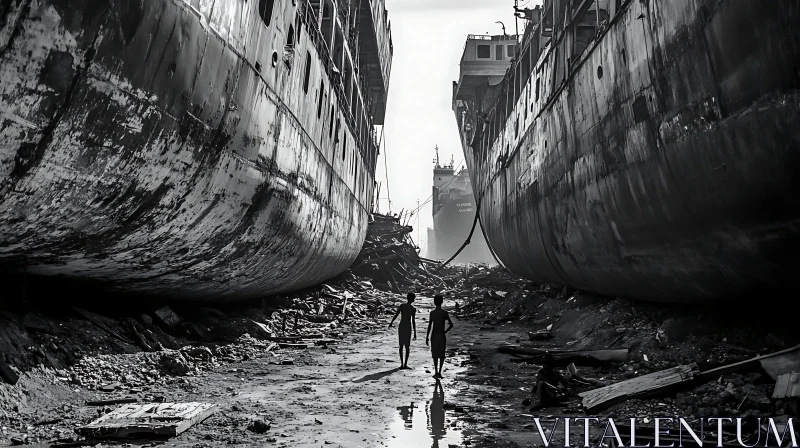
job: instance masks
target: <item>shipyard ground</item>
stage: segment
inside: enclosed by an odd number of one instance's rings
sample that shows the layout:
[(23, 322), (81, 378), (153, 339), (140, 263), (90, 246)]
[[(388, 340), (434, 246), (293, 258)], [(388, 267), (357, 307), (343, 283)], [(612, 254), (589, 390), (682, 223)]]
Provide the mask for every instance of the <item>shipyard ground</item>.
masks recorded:
[[(584, 377), (614, 382), (690, 361), (716, 366), (794, 343), (790, 330), (765, 333), (761, 323), (740, 315), (709, 317), (696, 310), (691, 312), (581, 295), (565, 298), (552, 288), (542, 287), (534, 296), (488, 300), (479, 311), (455, 313), (455, 326), (448, 340), (449, 358), (444, 371), (443, 396), (437, 396), (424, 336), (431, 299), (425, 296), (419, 299), (418, 334), (409, 363), (411, 370), (398, 370), (396, 330), (385, 328), (390, 316), (386, 314), (358, 325), (340, 327), (336, 338), (304, 349), (276, 348), (268, 342), (246, 337), (209, 351), (207, 360), (190, 348), (197, 361), (187, 374), (156, 373), (147, 359), (160, 353), (88, 355), (68, 370), (34, 369), (23, 374), (16, 386), (0, 385), (0, 446), (13, 443), (78, 442), (78, 446), (98, 446), (96, 441), (81, 443), (74, 430), (116, 406), (88, 407), (86, 401), (133, 397), (139, 401), (206, 402), (218, 405), (218, 413), (179, 436), (166, 441), (164, 446), (331, 446), (354, 447), (543, 446), (532, 417), (581, 416), (577, 398), (557, 408), (530, 411), (528, 402), (538, 366), (511, 362), (511, 356), (497, 352), (502, 344), (526, 344), (527, 332), (552, 326), (554, 337), (547, 342), (527, 342), (529, 346), (600, 348), (622, 344), (632, 348), (631, 361), (608, 368), (579, 368)], [(769, 401), (774, 383), (760, 373), (734, 374), (676, 396), (624, 402), (603, 412), (601, 416), (638, 417), (646, 422), (652, 415), (702, 415), (759, 416), (797, 414), (792, 403)], [(152, 444), (125, 440), (115, 443), (102, 442), (101, 446)], [(388, 295), (395, 304), (401, 297)]]
[[(100, 408), (85, 406), (86, 401), (136, 396), (143, 399), (161, 396), (167, 402), (208, 401), (219, 406), (220, 412), (184, 434), (167, 442), (167, 446), (323, 446), (362, 447), (461, 446), (483, 446), (483, 440), (506, 439), (530, 442), (533, 433), (528, 430), (512, 431), (504, 436), (491, 427), (508, 421), (508, 415), (518, 413), (518, 403), (491, 403), (507, 388), (492, 384), (496, 371), (468, 361), (472, 358), (490, 360), (494, 355), (496, 345), (509, 336), (506, 332), (481, 332), (479, 323), (457, 319), (449, 341), (451, 350), (441, 383), (444, 393), (443, 401), (432, 403), (436, 382), (432, 377), (431, 360), (423, 338), (432, 303), (428, 297), (417, 302), (419, 310), (418, 333), (409, 362), (410, 370), (399, 370), (396, 330), (387, 330), (388, 316), (384, 316), (376, 330), (347, 336), (333, 345), (303, 349), (278, 349), (267, 352), (253, 351), (253, 358), (228, 364), (195, 376), (171, 377), (133, 391), (123, 385), (117, 392), (88, 391), (66, 381), (59, 381), (57, 372), (37, 370), (23, 375), (12, 394), (6, 389), (6, 399), (25, 397), (22, 404), (6, 411), (2, 444), (25, 434), (32, 440), (70, 439), (73, 429), (97, 417)], [(130, 354), (101, 358), (134, 369)], [(253, 422), (268, 422), (269, 429), (260, 433), (253, 428)], [(90, 363), (101, 371), (102, 363)]]

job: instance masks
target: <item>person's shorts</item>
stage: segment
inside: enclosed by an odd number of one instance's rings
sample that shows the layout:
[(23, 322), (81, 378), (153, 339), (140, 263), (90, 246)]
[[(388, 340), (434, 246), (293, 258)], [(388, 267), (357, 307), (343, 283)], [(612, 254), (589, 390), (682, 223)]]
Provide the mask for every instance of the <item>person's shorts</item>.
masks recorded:
[(398, 330), (399, 342), (401, 346), (410, 346), (411, 341), (411, 337), (412, 331), (410, 327), (405, 328), (401, 326)]
[(433, 358), (445, 358), (446, 342), (446, 336), (443, 334), (434, 334), (431, 338), (431, 352)]

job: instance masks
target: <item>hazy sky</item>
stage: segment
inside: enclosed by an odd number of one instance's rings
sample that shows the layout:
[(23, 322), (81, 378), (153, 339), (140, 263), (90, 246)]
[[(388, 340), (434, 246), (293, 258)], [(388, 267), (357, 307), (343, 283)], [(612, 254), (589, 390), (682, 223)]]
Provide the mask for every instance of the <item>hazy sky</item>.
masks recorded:
[[(494, 22), (503, 21), (508, 34), (515, 33), (514, 0), (386, 0), (386, 6), (391, 23), (394, 52), (390, 82), (383, 149), (377, 165), (376, 180), (381, 184), (380, 212), (388, 212), (386, 180), (384, 157), (388, 155), (388, 173), (392, 212), (416, 208), (418, 199), (421, 205), (430, 197), (432, 190), (434, 147), (439, 145), (440, 160), (449, 162), (452, 155), (456, 166), (464, 159), (452, 109), (452, 82), (458, 79), (460, 60), (467, 34), (503, 34), (502, 26)], [(427, 228), (432, 226), (431, 203), (420, 210), (419, 223), (414, 219), (414, 239), (421, 237), (418, 243), (426, 250)], [(519, 0), (520, 7), (534, 5), (538, 0)], [(524, 22), (519, 20), (519, 33), (523, 32)]]

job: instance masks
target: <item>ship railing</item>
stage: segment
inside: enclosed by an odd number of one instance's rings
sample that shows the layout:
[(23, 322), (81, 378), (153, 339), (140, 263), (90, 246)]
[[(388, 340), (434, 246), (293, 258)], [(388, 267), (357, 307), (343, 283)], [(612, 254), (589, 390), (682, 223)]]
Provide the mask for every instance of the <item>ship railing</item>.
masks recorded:
[[(607, 30), (610, 17), (604, 17), (605, 23), (601, 20), (601, 15), (597, 6), (598, 0), (584, 0), (569, 14), (562, 18), (556, 19), (553, 9), (559, 4), (551, 0), (547, 0), (542, 11), (543, 17), (552, 14), (555, 24), (549, 44), (548, 55), (553, 52), (555, 48), (562, 45), (568, 33), (573, 32), (579, 25), (581, 18), (590, 8), (594, 3), (596, 18), (596, 31), (583, 48), (576, 48), (574, 41), (571, 47), (567, 49), (570, 57), (568, 65), (559, 68), (563, 70), (565, 75), (560, 82), (556, 84), (556, 76), (552, 76), (551, 81), (552, 85), (548, 92), (544, 103), (548, 103), (573, 75), (577, 67), (581, 65), (588, 48), (596, 44), (602, 36), (601, 31)], [(530, 65), (525, 73), (521, 73), (519, 69), (520, 62), (519, 53), (525, 50), (524, 40), (523, 45), (517, 47), (517, 55), (502, 80), (500, 91), (487, 112), (490, 120), (495, 120), (492, 129), (503, 127), (511, 113), (513, 106), (517, 102), (522, 89), (536, 65), (534, 61), (530, 61)], [(488, 155), (488, 148), (500, 133), (491, 129), (484, 149), (481, 154)], [(531, 33), (539, 33), (540, 40), (543, 40), (545, 21), (544, 19), (530, 30)], [(623, 0), (615, 9), (615, 15), (628, 4), (632, 0)]]
[[(301, 20), (308, 32), (319, 54), (322, 64), (336, 97), (338, 107), (343, 116), (345, 121), (358, 142), (363, 156), (363, 152), (367, 143), (360, 135), (356, 120), (351, 111), (351, 103), (347, 97), (343, 87), (340, 74), (334, 72), (334, 63), (331, 57), (327, 43), (319, 30), (316, 17), (313, 13), (313, 9), (310, 4), (309, 0), (301, 0), (300, 5), (302, 9), (300, 14)], [(370, 102), (366, 92), (368, 92), (364, 87), (364, 82), (361, 82), (362, 88), (360, 97), (364, 101), (365, 105)], [(370, 115), (365, 113), (365, 119), (366, 125), (372, 128), (372, 119)]]

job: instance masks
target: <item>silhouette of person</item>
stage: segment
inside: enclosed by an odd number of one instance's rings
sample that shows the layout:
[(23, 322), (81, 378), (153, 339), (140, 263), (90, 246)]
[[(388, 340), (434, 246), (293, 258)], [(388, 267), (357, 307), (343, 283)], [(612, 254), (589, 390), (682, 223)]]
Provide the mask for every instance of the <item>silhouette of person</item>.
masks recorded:
[[(426, 338), (426, 345), (430, 345), (435, 371), (434, 378), (438, 379), (443, 378), (441, 374), (445, 358), (446, 346), (446, 333), (452, 329), (453, 324), (448, 313), (441, 308), (444, 300), (442, 294), (438, 294), (434, 297), (434, 301), (436, 308), (430, 314), (429, 323)], [(449, 322), (449, 326), (446, 330), (444, 326), (445, 322)]]
[[(408, 302), (399, 306), (392, 320), (389, 325), (389, 329), (400, 314), (402, 315), (400, 323), (398, 327), (399, 345), (399, 352), (401, 363), (401, 369), (409, 369), (408, 362), (410, 348), (412, 327), (415, 341), (416, 339), (416, 325), (415, 321), (416, 309), (412, 304), (416, 297), (414, 293), (410, 292), (407, 296)], [(405, 356), (404, 358), (403, 349), (405, 346)]]
[[(539, 408), (558, 405), (563, 397), (568, 391), (568, 384), (565, 378), (559, 372), (554, 369), (554, 359), (552, 353), (546, 351), (543, 362), (543, 366), (536, 374), (537, 379), (536, 394), (538, 401), (534, 408)], [(563, 385), (563, 390), (559, 387)]]
[(433, 448), (438, 448), (440, 439), (444, 438), (446, 434), (445, 422), (444, 399), (444, 391), (440, 381), (436, 381), (433, 397), (429, 406), (429, 415), (430, 431), (433, 442)]
[(412, 428), (413, 417), (414, 407), (413, 403), (409, 406), (404, 406), (398, 407), (401, 417), (404, 421), (404, 426), (407, 428)]

